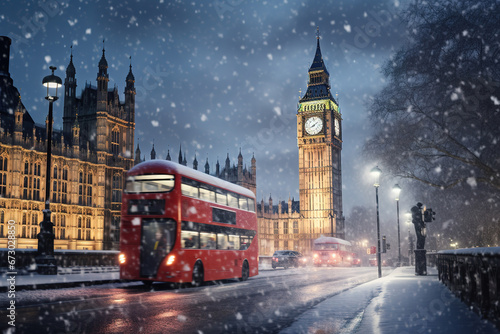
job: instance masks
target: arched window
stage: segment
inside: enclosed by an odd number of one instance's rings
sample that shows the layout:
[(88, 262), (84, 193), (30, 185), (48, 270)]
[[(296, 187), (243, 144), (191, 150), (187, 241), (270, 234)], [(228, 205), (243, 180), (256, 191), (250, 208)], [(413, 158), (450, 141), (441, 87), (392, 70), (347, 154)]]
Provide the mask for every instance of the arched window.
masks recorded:
[(78, 230), (77, 232), (78, 236), (78, 240), (82, 240), (82, 217), (78, 217)]
[(86, 220), (85, 231), (85, 240), (91, 240), (91, 219), (89, 216)]
[(53, 181), (52, 192), (52, 201), (53, 203), (57, 203), (58, 202), (57, 200), (58, 198), (57, 194), (58, 188), (57, 186), (58, 184), (56, 180)]
[(117, 126), (112, 130), (111, 150), (111, 151), (113, 155), (117, 155), (121, 152), (119, 150), (120, 144), (120, 134)]
[(0, 157), (0, 197), (6, 197), (7, 183), (7, 157)]
[(27, 176), (24, 177), (23, 190), (23, 199), (30, 199), (28, 198), (29, 192), (28, 186), (29, 184), (29, 180)]
[(92, 188), (89, 186), (87, 189), (87, 206), (92, 206)]
[(4, 237), (4, 211), (0, 211), (0, 237)]
[(121, 197), (123, 188), (122, 183), (122, 178), (121, 174), (117, 173), (116, 172), (113, 176), (112, 185), (112, 202), (116, 202), (121, 203)]

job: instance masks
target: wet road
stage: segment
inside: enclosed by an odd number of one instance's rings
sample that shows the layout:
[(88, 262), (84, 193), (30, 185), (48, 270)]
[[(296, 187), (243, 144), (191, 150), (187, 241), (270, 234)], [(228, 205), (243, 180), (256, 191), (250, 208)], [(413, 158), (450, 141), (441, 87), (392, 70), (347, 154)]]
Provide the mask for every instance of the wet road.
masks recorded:
[[(150, 290), (139, 283), (122, 283), (88, 287), (18, 292), (16, 296), (16, 333), (194, 333), (275, 333), (288, 326), (302, 313), (327, 298), (367, 281), (378, 278), (375, 268), (310, 268), (303, 268), (260, 272), (259, 276), (250, 278), (247, 282), (227, 281), (207, 284), (201, 287), (176, 289), (167, 284), (155, 283)], [(8, 328), (5, 313), (7, 302), (0, 299), (1, 330)]]

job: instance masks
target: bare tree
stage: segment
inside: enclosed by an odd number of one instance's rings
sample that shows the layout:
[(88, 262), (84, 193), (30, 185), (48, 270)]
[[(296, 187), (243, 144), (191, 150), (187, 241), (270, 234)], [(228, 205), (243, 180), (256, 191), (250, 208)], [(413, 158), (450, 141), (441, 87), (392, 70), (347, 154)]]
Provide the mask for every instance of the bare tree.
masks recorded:
[(412, 3), (404, 14), (408, 29), (408, 41), (387, 63), (383, 69), (388, 83), (379, 94), (375, 96), (369, 108), (376, 134), (365, 143), (365, 152), (371, 157), (380, 160), (386, 170), (395, 176), (413, 179), (442, 189), (468, 184), (474, 187), (481, 183), (500, 190), (500, 21), (498, 17), (500, 2), (483, 0), (450, 0), (431, 2), (417, 0)]

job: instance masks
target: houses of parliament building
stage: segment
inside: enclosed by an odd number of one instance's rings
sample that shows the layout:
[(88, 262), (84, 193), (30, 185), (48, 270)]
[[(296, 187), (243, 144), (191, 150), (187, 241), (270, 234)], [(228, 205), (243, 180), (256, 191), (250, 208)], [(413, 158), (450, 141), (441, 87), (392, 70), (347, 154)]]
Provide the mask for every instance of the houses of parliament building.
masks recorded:
[[(89, 250), (118, 249), (122, 189), (126, 171), (134, 165), (135, 96), (134, 77), (131, 66), (125, 78), (125, 103), (120, 102), (118, 89), (108, 90), (108, 65), (103, 47), (101, 59), (98, 64), (97, 86), (86, 84), (78, 98), (76, 94), (77, 83), (75, 66), (71, 55), (64, 80), (63, 115), (63, 130), (54, 130), (52, 138), (51, 183), (50, 208), (55, 237), (54, 249), (85, 249)], [(40, 231), (39, 224), (43, 219), (47, 157), (47, 124), (40, 125), (35, 123), (23, 104), (22, 99), (9, 74), (10, 38), (0, 35), (0, 247), (7, 247), (7, 231), (9, 222), (16, 225), (17, 248), (38, 248), (37, 235)]]

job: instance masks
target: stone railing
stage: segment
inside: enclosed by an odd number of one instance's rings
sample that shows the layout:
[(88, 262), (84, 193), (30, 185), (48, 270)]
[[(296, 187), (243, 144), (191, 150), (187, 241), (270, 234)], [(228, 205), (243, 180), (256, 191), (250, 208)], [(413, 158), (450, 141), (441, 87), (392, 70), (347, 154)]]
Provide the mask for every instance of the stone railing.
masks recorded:
[(436, 263), (440, 280), (454, 293), (463, 301), (473, 308), (484, 317), (494, 322), (498, 329), (500, 324), (500, 247), (495, 247), (491, 248), (478, 248), (441, 251), (437, 253)]
[[(54, 256), (57, 262), (57, 267), (97, 267), (118, 266), (118, 251), (106, 250), (99, 251), (83, 250), (54, 250)], [(24, 272), (34, 271), (36, 268), (35, 263), (36, 249), (15, 249), (15, 264), (16, 270), (20, 275)], [(0, 271), (7, 271), (8, 265), (8, 248), (0, 248)]]

